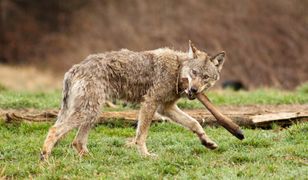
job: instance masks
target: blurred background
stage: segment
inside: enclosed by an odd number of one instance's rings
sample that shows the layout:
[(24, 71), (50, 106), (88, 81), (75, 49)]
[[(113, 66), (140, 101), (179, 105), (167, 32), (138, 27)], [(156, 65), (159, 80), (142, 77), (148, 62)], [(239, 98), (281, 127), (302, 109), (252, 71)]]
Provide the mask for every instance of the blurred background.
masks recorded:
[(89, 54), (124, 48), (137, 51), (168, 47), (184, 51), (188, 49), (188, 39), (192, 40), (198, 48), (213, 54), (223, 50), (227, 52), (227, 60), (223, 69), (222, 78), (217, 86), (218, 88), (223, 82), (235, 80), (250, 89), (261, 87), (272, 87), (284, 89), (292, 89), (308, 80), (308, 0), (255, 0), (251, 1), (241, 0), (236, 1), (220, 0), (159, 0), (155, 1), (145, 0), (74, 0), (70, 1), (54, 0), (45, 1), (39, 0), (0, 0), (0, 7), (1, 18), (0, 25), (0, 82), (4, 86), (17, 89), (60, 88), (63, 75), (72, 65), (81, 61)]

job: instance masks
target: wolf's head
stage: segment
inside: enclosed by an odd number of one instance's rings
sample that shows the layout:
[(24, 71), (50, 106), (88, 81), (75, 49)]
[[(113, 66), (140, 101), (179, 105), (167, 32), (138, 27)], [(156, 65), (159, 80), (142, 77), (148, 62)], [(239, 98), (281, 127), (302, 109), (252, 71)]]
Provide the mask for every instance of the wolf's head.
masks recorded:
[(185, 91), (187, 94), (189, 99), (195, 99), (195, 94), (203, 91), (208, 89), (214, 85), (216, 81), (220, 79), (220, 72), (224, 63), (225, 59), (225, 52), (221, 52), (213, 56), (210, 56), (206, 53), (197, 49), (189, 40), (188, 60), (183, 62), (181, 73), (181, 79), (188, 80), (188, 87)]

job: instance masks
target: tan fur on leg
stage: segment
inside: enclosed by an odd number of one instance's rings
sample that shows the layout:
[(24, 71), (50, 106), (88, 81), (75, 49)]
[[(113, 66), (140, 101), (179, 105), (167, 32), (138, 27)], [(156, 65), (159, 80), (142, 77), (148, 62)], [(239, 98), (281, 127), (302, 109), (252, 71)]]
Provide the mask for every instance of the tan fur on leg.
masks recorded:
[(215, 142), (214, 142), (207, 136), (202, 127), (199, 123), (198, 121), (191, 117), (187, 114), (179, 109), (177, 106), (178, 105), (172, 105), (168, 107), (167, 107), (164, 112), (166, 116), (170, 118), (173, 121), (189, 129), (193, 132), (196, 133), (200, 140), (202, 144), (206, 147), (210, 149), (214, 149), (218, 147)]
[(91, 129), (91, 124), (89, 123), (87, 123), (80, 126), (75, 138), (72, 144), (73, 146), (76, 150), (80, 156), (81, 156), (85, 155), (89, 153), (89, 151), (87, 147), (87, 141), (90, 129)]
[(138, 120), (138, 125), (136, 135), (135, 142), (139, 151), (142, 155), (147, 156), (151, 155), (148, 151), (146, 145), (146, 140), (149, 128), (151, 124), (152, 119), (157, 108), (157, 105), (154, 103), (144, 102), (140, 110)]
[(57, 123), (52, 127), (50, 129), (46, 139), (44, 143), (43, 148), (41, 154), (41, 160), (47, 160), (50, 154), (52, 149), (59, 139), (62, 137), (71, 130), (77, 126), (75, 123), (75, 125), (68, 122), (64, 122), (62, 123)]

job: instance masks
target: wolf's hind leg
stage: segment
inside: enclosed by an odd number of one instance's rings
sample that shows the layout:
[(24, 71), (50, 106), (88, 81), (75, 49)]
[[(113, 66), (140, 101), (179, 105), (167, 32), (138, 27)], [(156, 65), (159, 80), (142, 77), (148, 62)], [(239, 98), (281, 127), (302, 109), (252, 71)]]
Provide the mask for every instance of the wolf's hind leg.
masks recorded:
[(77, 122), (74, 122), (76, 118), (78, 118), (79, 117), (75, 114), (65, 118), (65, 119), (61, 121), (57, 121), (49, 130), (48, 134), (44, 142), (43, 148), (41, 154), (41, 160), (49, 159), (48, 158), (54, 146), (58, 141), (58, 140), (71, 130), (79, 126), (78, 120)]
[(203, 145), (208, 148), (211, 149), (215, 149), (217, 148), (217, 144), (208, 137), (202, 127), (199, 123), (198, 121), (191, 117), (187, 114), (179, 109), (177, 105), (173, 105), (169, 107), (167, 107), (164, 111), (164, 115), (165, 115), (171, 119), (173, 121), (189, 129), (193, 132), (197, 134), (202, 144)]
[(82, 156), (83, 155), (87, 154), (89, 152), (87, 147), (87, 143), (89, 132), (91, 128), (91, 124), (90, 122), (86, 122), (80, 126), (75, 138), (72, 144), (75, 149), (77, 150), (78, 154)]

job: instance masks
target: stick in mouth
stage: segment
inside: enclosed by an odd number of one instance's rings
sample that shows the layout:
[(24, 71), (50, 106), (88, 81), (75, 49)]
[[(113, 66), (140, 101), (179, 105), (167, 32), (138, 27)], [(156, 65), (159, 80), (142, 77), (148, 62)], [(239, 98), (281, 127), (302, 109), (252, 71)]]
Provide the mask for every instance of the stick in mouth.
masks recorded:
[[(193, 96), (188, 94), (189, 99), (194, 99), (194, 96), (210, 111), (217, 120), (218, 123), (226, 129), (232, 134), (236, 137), (241, 140), (244, 139), (244, 135), (242, 131), (238, 125), (234, 123), (231, 119), (224, 115), (213, 105), (205, 94), (201, 93), (197, 93), (197, 94)], [(185, 91), (187, 95), (188, 80), (186, 78), (182, 78), (184, 79), (181, 79), (181, 85), (182, 89), (186, 89)]]
[(210, 111), (217, 120), (218, 123), (239, 139), (241, 140), (244, 139), (244, 135), (242, 131), (238, 125), (234, 123), (231, 119), (221, 113), (220, 112), (210, 101), (207, 96), (202, 93), (198, 93), (196, 96), (199, 101)]

